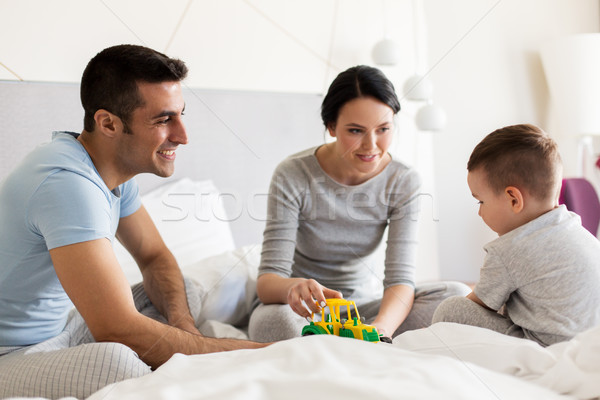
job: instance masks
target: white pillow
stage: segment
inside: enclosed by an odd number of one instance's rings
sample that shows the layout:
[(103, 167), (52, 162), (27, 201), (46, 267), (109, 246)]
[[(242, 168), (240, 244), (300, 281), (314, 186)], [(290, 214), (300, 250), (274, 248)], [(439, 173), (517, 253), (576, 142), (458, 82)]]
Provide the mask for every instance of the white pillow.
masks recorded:
[[(183, 179), (166, 184), (143, 196), (142, 202), (156, 226), (164, 241), (177, 260), (180, 267), (191, 264), (202, 259), (234, 249), (234, 243), (227, 216), (222, 203), (221, 194), (214, 185), (212, 181), (193, 181), (187, 177)], [(137, 265), (131, 256), (116, 239), (114, 245), (116, 255), (128, 280), (131, 284), (141, 281), (142, 277)]]
[(193, 316), (200, 324), (204, 321), (209, 320), (217, 321), (236, 326), (243, 326), (247, 325), (249, 315), (256, 297), (256, 280), (260, 261), (261, 245), (256, 244), (246, 246), (201, 260), (193, 264), (184, 266), (182, 270), (183, 275), (194, 283), (197, 287), (196, 293), (200, 296), (201, 314)]

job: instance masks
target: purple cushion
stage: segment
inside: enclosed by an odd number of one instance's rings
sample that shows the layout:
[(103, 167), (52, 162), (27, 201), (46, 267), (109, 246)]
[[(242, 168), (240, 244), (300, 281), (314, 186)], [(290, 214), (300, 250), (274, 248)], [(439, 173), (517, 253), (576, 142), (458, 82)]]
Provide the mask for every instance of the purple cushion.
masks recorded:
[(600, 202), (595, 189), (590, 182), (583, 178), (568, 178), (563, 180), (559, 200), (559, 204), (565, 204), (568, 210), (574, 212), (580, 216), (582, 221), (582, 225), (596, 237), (600, 220)]

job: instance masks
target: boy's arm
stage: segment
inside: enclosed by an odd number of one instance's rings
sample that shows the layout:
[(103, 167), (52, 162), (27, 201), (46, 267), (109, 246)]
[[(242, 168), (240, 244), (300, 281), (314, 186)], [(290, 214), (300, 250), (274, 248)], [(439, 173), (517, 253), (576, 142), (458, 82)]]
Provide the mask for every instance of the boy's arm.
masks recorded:
[(495, 311), (496, 311), (487, 306), (481, 299), (480, 300), (473, 290), (469, 295), (466, 296), (467, 298), (488, 310)]

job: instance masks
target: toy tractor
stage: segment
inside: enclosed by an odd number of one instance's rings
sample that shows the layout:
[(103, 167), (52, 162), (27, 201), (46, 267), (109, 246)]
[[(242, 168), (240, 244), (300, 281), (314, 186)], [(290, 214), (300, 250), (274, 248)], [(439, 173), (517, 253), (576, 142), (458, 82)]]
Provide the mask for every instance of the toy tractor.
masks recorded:
[(311, 314), (312, 323), (303, 327), (302, 332), (303, 336), (318, 334), (326, 334), (358, 339), (370, 342), (381, 342), (379, 341), (392, 342), (389, 338), (380, 337), (375, 326), (363, 324), (354, 301), (334, 298), (326, 300), (326, 306), (321, 308), (321, 317), (319, 321), (315, 321), (315, 313)]

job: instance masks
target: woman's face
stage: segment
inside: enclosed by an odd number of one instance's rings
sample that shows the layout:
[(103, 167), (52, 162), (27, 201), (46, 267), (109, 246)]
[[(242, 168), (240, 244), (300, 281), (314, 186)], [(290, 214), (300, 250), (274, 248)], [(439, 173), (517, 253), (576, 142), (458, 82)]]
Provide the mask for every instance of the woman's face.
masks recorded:
[(327, 128), (331, 136), (337, 139), (334, 144), (334, 148), (340, 174), (345, 177), (346, 184), (356, 184), (361, 183), (376, 175), (386, 166), (390, 159), (387, 151), (391, 144), (393, 136), (393, 120), (394, 112), (389, 106), (372, 97), (361, 97), (352, 100), (343, 105), (339, 113), (336, 123)]

